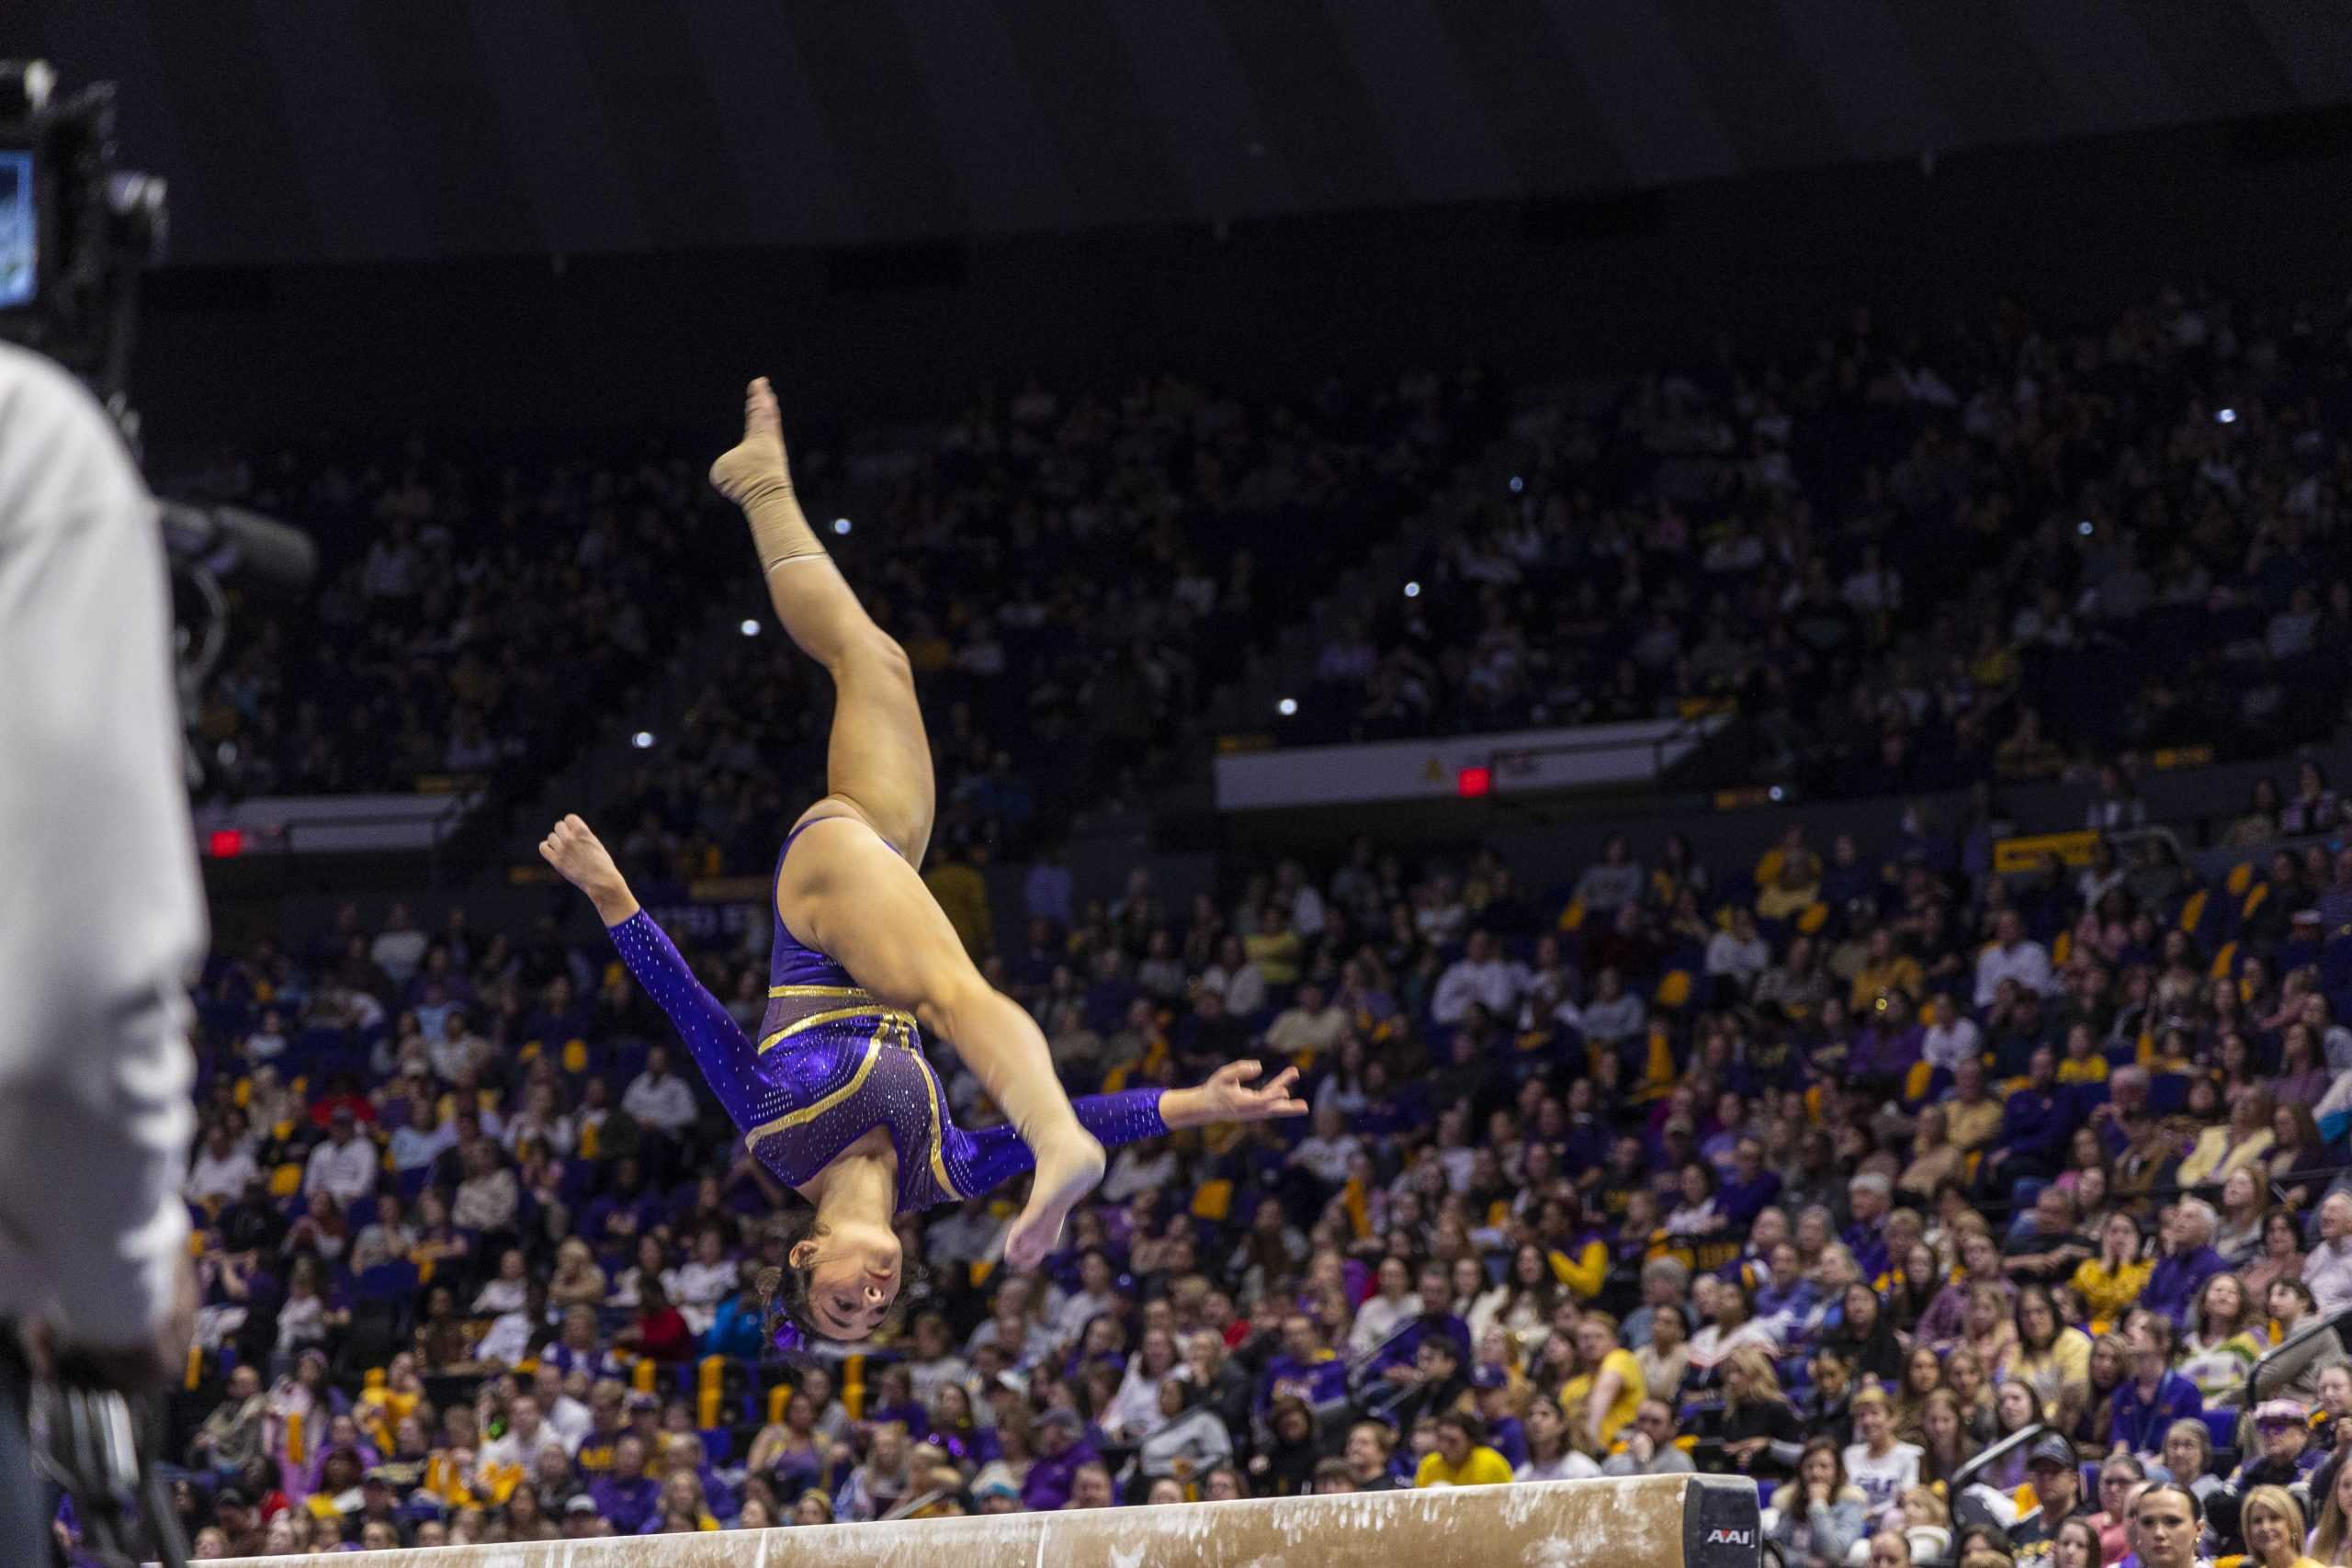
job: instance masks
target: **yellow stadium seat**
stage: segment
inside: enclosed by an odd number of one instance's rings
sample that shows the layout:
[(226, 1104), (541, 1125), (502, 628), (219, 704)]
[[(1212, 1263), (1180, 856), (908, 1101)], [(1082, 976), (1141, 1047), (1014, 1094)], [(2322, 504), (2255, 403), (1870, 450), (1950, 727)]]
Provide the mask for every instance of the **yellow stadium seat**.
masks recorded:
[(2270, 892), (2270, 886), (2267, 881), (2256, 885), (2245, 895), (2241, 908), (2241, 919), (2250, 919), (2267, 899)]
[(1653, 1028), (1649, 1035), (1643, 1083), (1634, 1089), (1634, 1098), (1637, 1103), (1645, 1103), (1668, 1092), (1676, 1079), (1676, 1068), (1672, 1055), (1670, 1037), (1663, 1028)]
[(1660, 1005), (1679, 1010), (1688, 1004), (1691, 996), (1692, 979), (1689, 971), (1678, 968), (1668, 972), (1660, 981), (1656, 993), (1656, 999)]
[(1579, 931), (1586, 918), (1587, 911), (1581, 900), (1572, 898), (1559, 918), (1558, 925), (1561, 930), (1572, 932)]
[(2185, 900), (2177, 921), (2182, 931), (2193, 931), (2201, 921), (2209, 900), (2208, 889), (2198, 888)]
[(2233, 940), (2223, 944), (2215, 956), (2210, 973), (2212, 978), (2227, 978), (2233, 973), (2238, 949), (2238, 943)]
[(1934, 1069), (1932, 1063), (1922, 1061), (1912, 1065), (1905, 1077), (1905, 1098), (1909, 1100), (1921, 1100), (1927, 1095)]
[(566, 1042), (562, 1049), (561, 1066), (566, 1074), (576, 1075), (585, 1072), (588, 1063), (587, 1048), (584, 1041), (575, 1038)]
[(288, 1163), (272, 1168), (269, 1183), (269, 1191), (274, 1198), (291, 1198), (300, 1191), (303, 1175), (303, 1168), (298, 1164)]
[(2052, 965), (2062, 966), (2069, 960), (2072, 945), (2072, 930), (2062, 930), (2057, 934), (2051, 945), (2050, 959)]
[(1194, 1217), (1220, 1224), (1229, 1216), (1233, 1196), (1233, 1182), (1226, 1179), (1217, 1179), (1202, 1183), (1195, 1192), (1191, 1211)]
[(1810, 936), (1818, 934), (1826, 925), (1830, 912), (1826, 904), (1815, 901), (1798, 912), (1794, 921), (1796, 928), (1801, 933)]
[(706, 1430), (718, 1426), (722, 1401), (726, 1357), (714, 1355), (704, 1358), (698, 1366), (696, 1407), (698, 1425)]
[(2251, 862), (2242, 862), (2233, 867), (2226, 875), (2224, 883), (2225, 888), (2233, 897), (2244, 897), (2253, 886), (2254, 869)]

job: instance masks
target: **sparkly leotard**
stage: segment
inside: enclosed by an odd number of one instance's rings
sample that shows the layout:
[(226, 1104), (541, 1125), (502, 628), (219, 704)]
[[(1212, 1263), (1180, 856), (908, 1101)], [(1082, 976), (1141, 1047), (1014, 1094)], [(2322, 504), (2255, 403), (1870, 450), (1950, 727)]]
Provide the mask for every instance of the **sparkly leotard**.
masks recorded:
[[(695, 976), (661, 928), (642, 910), (610, 931), (616, 946), (639, 984), (666, 1011), (754, 1156), (787, 1185), (799, 1186), (817, 1175), (855, 1140), (877, 1126), (886, 1127), (899, 1161), (896, 1212), (914, 1211), (989, 1190), (1033, 1166), (1033, 1153), (1009, 1124), (967, 1133), (949, 1121), (939, 1078), (924, 1057), (917, 1021), (858, 987), (842, 964), (795, 938), (779, 916), (775, 924), (768, 1005), (756, 1045)], [(1108, 1147), (1165, 1134), (1159, 1089), (1080, 1098), (1073, 1102), (1081, 1124)], [(774, 881), (780, 884), (784, 860), (805, 824), (786, 840)]]

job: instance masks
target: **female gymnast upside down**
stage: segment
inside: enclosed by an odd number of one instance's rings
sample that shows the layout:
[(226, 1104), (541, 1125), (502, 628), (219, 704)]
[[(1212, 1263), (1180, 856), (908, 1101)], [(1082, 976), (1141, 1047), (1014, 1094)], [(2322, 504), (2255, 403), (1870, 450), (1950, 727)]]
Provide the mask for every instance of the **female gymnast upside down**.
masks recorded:
[[(798, 649), (825, 665), (836, 686), (825, 795), (803, 813), (786, 839), (774, 880), (775, 931), (768, 1005), (757, 1043), (747, 1038), (638, 904), (605, 849), (577, 815), (565, 817), (540, 845), (541, 855), (592, 900), (637, 979), (668, 1013), (756, 1158), (816, 1206), (813, 1230), (792, 1247), (775, 1304), (801, 1335), (862, 1340), (885, 1320), (902, 1283), (902, 1253), (893, 1216), (986, 1190), (1035, 1166), (1030, 1198), (1007, 1235), (1006, 1260), (1032, 1269), (1055, 1247), (1067, 1213), (1103, 1175), (1103, 1147), (1210, 1122), (1304, 1115), (1309, 1108), (1289, 1093), (1295, 1069), (1253, 1089), (1256, 1063), (1232, 1063), (1193, 1089), (1133, 1091), (1071, 1101), (1057, 1079), (1041, 1030), (1024, 1009), (986, 983), (917, 872), (934, 820), (931, 755), (905, 653), (867, 616), (806, 520), (794, 494), (775, 398), (764, 378), (749, 386), (743, 440), (712, 465), (711, 482), (746, 513), (775, 613)], [(940, 1082), (921, 1053), (921, 1031), (948, 1040), (1011, 1123), (967, 1134), (949, 1122)]]

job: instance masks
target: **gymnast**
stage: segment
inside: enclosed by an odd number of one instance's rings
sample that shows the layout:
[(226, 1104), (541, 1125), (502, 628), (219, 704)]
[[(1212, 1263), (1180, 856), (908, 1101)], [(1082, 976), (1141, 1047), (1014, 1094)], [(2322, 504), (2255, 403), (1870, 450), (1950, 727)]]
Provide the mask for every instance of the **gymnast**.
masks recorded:
[[(774, 394), (763, 378), (748, 388), (743, 440), (712, 465), (711, 482), (746, 513), (775, 611), (797, 648), (825, 666), (836, 687), (824, 796), (805, 811), (786, 838), (772, 884), (775, 920), (767, 1008), (757, 1043), (746, 1037), (635, 899), (607, 851), (576, 814), (558, 822), (539, 847), (544, 859), (591, 899), (639, 983), (666, 1010), (755, 1158), (815, 1206), (769, 1303), (778, 1342), (865, 1339), (888, 1319), (904, 1276), (894, 1216), (986, 1191), (1035, 1166), (1029, 1198), (1006, 1235), (1004, 1257), (1013, 1268), (1035, 1268), (1056, 1247), (1068, 1212), (1103, 1175), (1104, 1147), (1188, 1126), (1306, 1115), (1288, 1068), (1260, 1088), (1256, 1062), (1228, 1063), (1200, 1087), (1069, 1099), (1056, 1077), (1043, 1033), (1026, 1010), (985, 982), (917, 872), (933, 825), (934, 789), (930, 750), (905, 652), (868, 617), (805, 518), (794, 493)], [(968, 1134), (948, 1120), (942, 1086), (921, 1050), (924, 1032), (949, 1042), (1010, 1122)]]

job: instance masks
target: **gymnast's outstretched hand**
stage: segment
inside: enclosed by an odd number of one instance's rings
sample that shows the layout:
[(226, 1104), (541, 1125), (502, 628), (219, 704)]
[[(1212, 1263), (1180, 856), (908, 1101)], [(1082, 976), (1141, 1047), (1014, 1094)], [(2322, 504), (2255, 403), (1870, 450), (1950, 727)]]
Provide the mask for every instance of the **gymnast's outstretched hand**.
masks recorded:
[(1296, 1067), (1286, 1067), (1264, 1085), (1253, 1088), (1250, 1083), (1263, 1071), (1261, 1065), (1252, 1059), (1231, 1063), (1218, 1069), (1206, 1082), (1195, 1088), (1168, 1091), (1162, 1101), (1162, 1117), (1171, 1128), (1227, 1122), (1245, 1122), (1307, 1115), (1311, 1108), (1290, 1092), (1299, 1075)]

